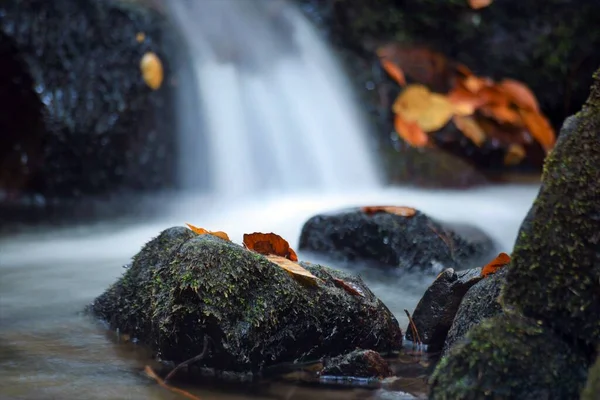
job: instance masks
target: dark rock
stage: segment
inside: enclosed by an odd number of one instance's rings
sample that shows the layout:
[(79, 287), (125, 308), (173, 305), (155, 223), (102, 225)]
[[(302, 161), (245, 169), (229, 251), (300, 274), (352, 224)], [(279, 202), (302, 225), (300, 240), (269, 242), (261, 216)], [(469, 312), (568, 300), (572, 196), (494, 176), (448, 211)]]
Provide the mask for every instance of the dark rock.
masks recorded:
[[(92, 304), (90, 311), (109, 322), (112, 328), (117, 328), (152, 348), (160, 359), (179, 362), (200, 354), (205, 336), (210, 337), (210, 355), (202, 361), (205, 367), (236, 372), (255, 372), (278, 363), (311, 361), (347, 353), (357, 348), (368, 349), (386, 353), (401, 348), (402, 334), (395, 317), (372, 293), (359, 278), (321, 266), (304, 264), (305, 268), (324, 281), (313, 286), (300, 283), (284, 270), (257, 253), (251, 252), (236, 244), (208, 235), (197, 235), (184, 228), (172, 228), (164, 231), (141, 250), (123, 276)], [(361, 289), (364, 296), (353, 295), (336, 285), (333, 278), (341, 279)]]
[[(12, 205), (22, 199), (23, 205), (30, 197), (50, 207), (54, 199), (98, 196), (125, 190), (134, 191), (170, 187), (174, 178), (174, 120), (169, 102), (171, 94), (169, 60), (175, 53), (165, 16), (141, 3), (92, 0), (31, 0), (27, 1), (9, 0), (0, 3), (0, 98), (3, 108), (0, 127), (0, 204)], [(162, 60), (166, 76), (161, 89), (153, 92), (143, 81), (139, 66), (142, 56), (149, 51), (155, 52)], [(135, 40), (138, 33), (145, 34), (142, 42)]]
[(515, 307), (526, 315), (542, 320), (559, 332), (589, 346), (596, 346), (600, 333), (600, 151), (600, 69), (596, 74), (589, 99), (580, 112), (566, 123), (561, 132), (560, 139), (546, 162), (542, 185), (537, 198), (521, 227), (516, 243), (511, 264), (508, 268), (503, 295), (504, 304)]
[(325, 361), (323, 370), (321, 372), (321, 376), (329, 375), (334, 376), (360, 377), (367, 378), (383, 378), (391, 376), (392, 372), (387, 362), (381, 356), (378, 352), (371, 350), (361, 350), (359, 349), (347, 354), (332, 358)]
[(438, 223), (419, 211), (415, 216), (409, 218), (386, 213), (377, 213), (369, 216), (357, 208), (314, 216), (305, 223), (301, 232), (299, 248), (306, 251), (316, 252), (335, 259), (348, 261), (357, 260), (370, 261), (402, 270), (419, 269), (437, 274), (446, 268), (465, 269), (474, 266), (480, 266), (492, 253), (494, 246), (490, 238), (476, 228)]
[[(470, 67), (476, 74), (496, 79), (509, 78), (518, 79), (530, 86), (540, 101), (542, 111), (550, 118), (555, 128), (559, 127), (565, 117), (577, 111), (585, 101), (591, 81), (589, 77), (600, 63), (600, 53), (594, 51), (600, 44), (600, 30), (594, 21), (600, 10), (600, 3), (583, 0), (553, 0), (545, 2), (543, 11), (536, 0), (527, 0), (519, 2), (497, 1), (482, 10), (472, 10), (464, 0), (435, 1), (421, 0), (296, 0), (305, 12), (322, 30), (338, 51), (348, 70), (380, 136), (382, 147), (390, 147), (390, 136), (396, 144), (399, 140), (394, 132), (390, 110), (391, 103), (400, 89), (381, 70), (374, 50), (378, 45), (391, 40), (436, 50)], [(432, 174), (422, 175), (417, 167), (440, 165), (433, 152), (416, 153), (404, 146), (396, 146), (402, 157), (393, 157), (403, 165), (396, 168), (413, 173), (397, 175), (396, 179), (419, 184), (449, 186), (455, 183), (450, 173), (443, 169), (439, 175)], [(539, 160), (533, 160), (528, 164), (510, 168), (503, 165), (504, 150), (499, 151), (493, 146), (478, 148), (464, 137), (454, 146), (445, 149), (488, 172), (530, 169), (540, 171)], [(458, 175), (466, 176), (470, 174), (469, 167), (455, 170)], [(446, 23), (451, 14), (453, 23)], [(444, 143), (436, 138), (438, 144)]]
[(507, 268), (502, 268), (497, 272), (484, 278), (468, 289), (461, 302), (445, 340), (443, 353), (448, 355), (448, 352), (457, 342), (461, 340), (472, 327), (479, 324), (484, 320), (492, 317), (501, 313), (502, 309), (499, 299), (501, 289), (505, 282), (505, 277), (507, 272)]
[(587, 382), (581, 396), (581, 400), (600, 400), (600, 358), (599, 356), (594, 364), (588, 372), (588, 377)]
[[(452, 269), (448, 269), (442, 272), (428, 288), (414, 310), (412, 317), (422, 343), (428, 345), (428, 350), (433, 351), (440, 350), (444, 344), (446, 337), (465, 294), (471, 287), (481, 280), (481, 268), (475, 268), (467, 271), (456, 272)], [(405, 336), (408, 340), (415, 341), (411, 328), (407, 327)]]
[(528, 400), (551, 399), (561, 400), (578, 398), (585, 382), (587, 369), (586, 356), (578, 352), (552, 332), (549, 328), (538, 321), (511, 314), (496, 316), (483, 322), (468, 332), (465, 342), (456, 344), (446, 357), (442, 358), (431, 378), (430, 399), (511, 399)]

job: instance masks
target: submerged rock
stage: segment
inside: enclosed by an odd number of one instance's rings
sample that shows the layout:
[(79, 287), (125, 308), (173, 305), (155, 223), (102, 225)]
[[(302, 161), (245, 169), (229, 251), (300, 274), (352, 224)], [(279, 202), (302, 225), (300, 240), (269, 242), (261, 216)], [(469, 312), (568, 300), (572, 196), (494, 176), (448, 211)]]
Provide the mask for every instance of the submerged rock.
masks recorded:
[(596, 345), (600, 335), (600, 150), (600, 71), (597, 71), (588, 101), (580, 112), (565, 122), (557, 144), (546, 162), (542, 185), (537, 198), (520, 230), (506, 278), (503, 294), (504, 303), (520, 309), (524, 314), (543, 321), (562, 334), (592, 346)]
[(433, 273), (440, 273), (444, 268), (464, 269), (474, 266), (478, 266), (492, 254), (494, 246), (490, 238), (482, 232), (474, 228), (439, 223), (419, 211), (410, 218), (382, 212), (369, 215), (358, 209), (351, 209), (342, 211), (314, 216), (305, 223), (301, 232), (299, 249), (318, 253), (335, 259), (348, 261), (359, 260), (368, 261), (402, 270), (421, 270)]
[(392, 375), (392, 371), (387, 363), (378, 352), (371, 350), (361, 350), (359, 349), (347, 354), (332, 358), (325, 361), (323, 370), (321, 372), (321, 376), (340, 376), (370, 378), (385, 378)]
[(539, 321), (515, 315), (500, 315), (487, 320), (472, 329), (466, 336), (466, 341), (455, 345), (448, 355), (441, 360), (431, 378), (431, 389), (429, 398), (435, 400), (482, 399), (486, 398), (530, 400), (549, 399), (576, 399), (585, 383), (587, 366), (585, 355), (574, 350)]
[(482, 279), (469, 288), (461, 301), (451, 326), (448, 332), (445, 340), (443, 353), (447, 354), (454, 344), (461, 340), (470, 329), (479, 324), (486, 319), (502, 313), (502, 307), (499, 301), (499, 297), (501, 289), (505, 282), (505, 277), (508, 269), (504, 267), (497, 272)]
[[(453, 269), (448, 269), (442, 272), (428, 288), (414, 310), (412, 317), (422, 343), (428, 345), (428, 350), (433, 351), (440, 350), (444, 344), (446, 337), (465, 294), (471, 287), (481, 280), (480, 273), (482, 268), (477, 268), (456, 273)], [(407, 340), (415, 341), (411, 328), (406, 327), (406, 336)]]
[[(236, 244), (208, 235), (198, 235), (185, 228), (169, 228), (151, 241), (135, 256), (132, 264), (118, 281), (94, 301), (91, 307), (93, 313), (109, 322), (111, 326), (131, 335), (152, 348), (162, 360), (180, 362), (202, 353), (204, 337), (210, 337), (209, 356), (201, 361), (204, 366), (220, 370), (257, 372), (263, 368), (280, 363), (310, 361), (346, 353), (358, 348), (386, 352), (400, 349), (402, 333), (395, 318), (382, 302), (378, 300), (359, 278), (318, 265), (302, 265), (322, 281), (314, 285), (301, 283), (284, 270), (261, 255), (247, 250)], [(340, 279), (360, 289), (361, 294), (354, 294), (339, 286), (334, 278)]]

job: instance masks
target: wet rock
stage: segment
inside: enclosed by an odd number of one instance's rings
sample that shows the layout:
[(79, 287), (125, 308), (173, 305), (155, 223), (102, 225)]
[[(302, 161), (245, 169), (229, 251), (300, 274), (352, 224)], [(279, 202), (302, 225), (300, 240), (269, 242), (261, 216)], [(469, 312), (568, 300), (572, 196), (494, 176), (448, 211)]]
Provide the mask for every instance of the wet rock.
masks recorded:
[(541, 320), (566, 336), (577, 340), (589, 346), (595, 346), (600, 336), (600, 224), (600, 134), (600, 69), (594, 76), (595, 80), (588, 101), (581, 111), (565, 123), (556, 146), (546, 163), (541, 189), (536, 200), (521, 227), (515, 246), (502, 295), (504, 303), (522, 311), (526, 315)]
[[(142, 2), (125, 2), (90, 0), (23, 1), (9, 0), (0, 3), (0, 52), (2, 56), (0, 91), (3, 107), (0, 128), (0, 206), (39, 208), (53, 206), (54, 200), (96, 196), (128, 190), (134, 191), (167, 187), (174, 183), (174, 120), (169, 102), (171, 94), (169, 60), (174, 48), (165, 17)], [(166, 78), (161, 89), (153, 91), (143, 81), (139, 67), (142, 56), (149, 51), (157, 53), (165, 69)]]
[(448, 354), (449, 350), (459, 341), (460, 341), (471, 328), (479, 324), (486, 319), (502, 313), (502, 307), (499, 301), (499, 297), (501, 289), (505, 282), (505, 277), (507, 272), (507, 268), (502, 268), (497, 272), (482, 279), (469, 288), (461, 301), (451, 326), (448, 332), (444, 345), (443, 353)]
[(596, 400), (600, 399), (600, 358), (599, 356), (594, 364), (588, 372), (588, 377), (587, 382), (583, 391), (581, 395), (581, 400)]
[[(210, 337), (210, 354), (202, 362), (205, 367), (228, 371), (255, 372), (278, 363), (311, 361), (347, 353), (357, 348), (373, 350), (384, 353), (399, 349), (402, 341), (402, 333), (395, 318), (364, 284), (360, 278), (318, 265), (303, 265), (323, 281), (315, 286), (302, 284), (288, 273), (262, 256), (233, 243), (208, 235), (197, 235), (184, 228), (170, 228), (148, 243), (135, 257), (131, 265), (119, 280), (93, 302), (90, 308), (93, 313), (155, 350), (159, 359), (180, 362), (202, 353), (204, 337)], [(336, 285), (333, 278), (341, 279), (360, 289), (363, 295), (354, 295)]]
[(370, 378), (384, 378), (392, 375), (392, 371), (387, 363), (378, 352), (371, 350), (362, 350), (358, 349), (350, 353), (329, 359), (324, 362), (324, 367), (321, 372), (321, 376), (340, 376)]
[(305, 223), (301, 232), (299, 248), (339, 260), (351, 261), (356, 260), (371, 261), (387, 267), (392, 267), (401, 270), (421, 270), (436, 274), (447, 268), (464, 269), (474, 266), (478, 266), (492, 254), (494, 246), (490, 238), (476, 228), (440, 223), (419, 212), (412, 217), (404, 217), (386, 213), (366, 214), (359, 209), (346, 210), (314, 216)]
[(446, 399), (465, 399), (506, 398), (527, 400), (550, 399), (577, 399), (585, 383), (587, 367), (586, 356), (575, 350), (539, 321), (512, 314), (496, 316), (483, 322), (468, 332), (465, 342), (456, 344), (446, 357), (442, 358), (431, 378), (431, 389), (429, 398), (433, 400)]
[[(428, 350), (433, 351), (440, 350), (444, 344), (446, 337), (465, 294), (471, 287), (481, 280), (480, 276), (481, 268), (476, 268), (465, 271), (456, 272), (452, 269), (448, 269), (442, 272), (428, 288), (414, 310), (412, 317), (422, 343), (428, 345)], [(407, 340), (415, 341), (411, 328), (407, 326), (406, 335)]]

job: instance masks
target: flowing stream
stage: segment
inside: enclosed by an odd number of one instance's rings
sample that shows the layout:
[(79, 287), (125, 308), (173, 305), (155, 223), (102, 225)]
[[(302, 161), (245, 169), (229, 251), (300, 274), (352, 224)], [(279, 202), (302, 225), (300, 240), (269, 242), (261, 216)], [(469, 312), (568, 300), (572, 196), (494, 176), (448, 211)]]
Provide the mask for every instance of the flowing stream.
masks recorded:
[[(188, 190), (163, 199), (158, 213), (151, 219), (110, 221), (64, 228), (40, 227), (0, 238), (0, 399), (176, 399), (183, 398), (162, 388), (142, 373), (145, 365), (153, 363), (148, 352), (108, 331), (103, 325), (81, 314), (81, 310), (121, 275), (123, 267), (144, 243), (166, 228), (188, 222), (212, 230), (224, 230), (239, 244), (244, 232), (277, 232), (296, 246), (303, 221), (316, 213), (343, 207), (378, 203), (413, 206), (440, 220), (473, 224), (488, 233), (504, 252), (511, 250), (518, 228), (538, 190), (536, 186), (500, 186), (468, 191), (430, 191), (386, 187), (380, 182), (361, 118), (331, 53), (297, 11), (283, 1), (183, 0), (165, 2), (187, 39), (194, 64), (190, 83), (182, 87), (180, 110), (181, 123), (181, 181)], [(271, 381), (258, 387), (207, 384), (190, 390), (204, 399), (352, 399), (385, 398), (385, 393), (371, 389), (319, 387)], [(361, 274), (371, 289), (385, 302), (405, 329), (404, 309), (413, 310), (432, 276), (387, 274), (359, 264), (353, 266), (329, 264)], [(301, 259), (317, 262), (308, 255), (298, 253)], [(195, 93), (197, 102), (185, 102)]]

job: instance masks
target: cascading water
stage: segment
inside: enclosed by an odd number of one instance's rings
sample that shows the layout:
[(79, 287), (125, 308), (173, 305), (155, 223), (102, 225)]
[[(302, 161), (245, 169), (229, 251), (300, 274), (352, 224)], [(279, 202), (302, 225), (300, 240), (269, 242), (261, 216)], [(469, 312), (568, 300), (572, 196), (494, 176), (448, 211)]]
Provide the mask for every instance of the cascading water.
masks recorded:
[[(181, 118), (181, 181), (184, 188), (195, 189), (209, 184), (211, 193), (235, 197), (262, 191), (332, 191), (349, 188), (367, 188), (377, 186), (379, 179), (365, 136), (365, 128), (342, 73), (333, 56), (312, 27), (292, 5), (282, 0), (179, 0), (164, 2), (171, 16), (180, 28), (193, 61), (193, 78), (180, 86), (181, 101), (177, 108)], [(194, 96), (188, 92), (193, 90), (198, 97), (200, 108), (189, 99)]]

